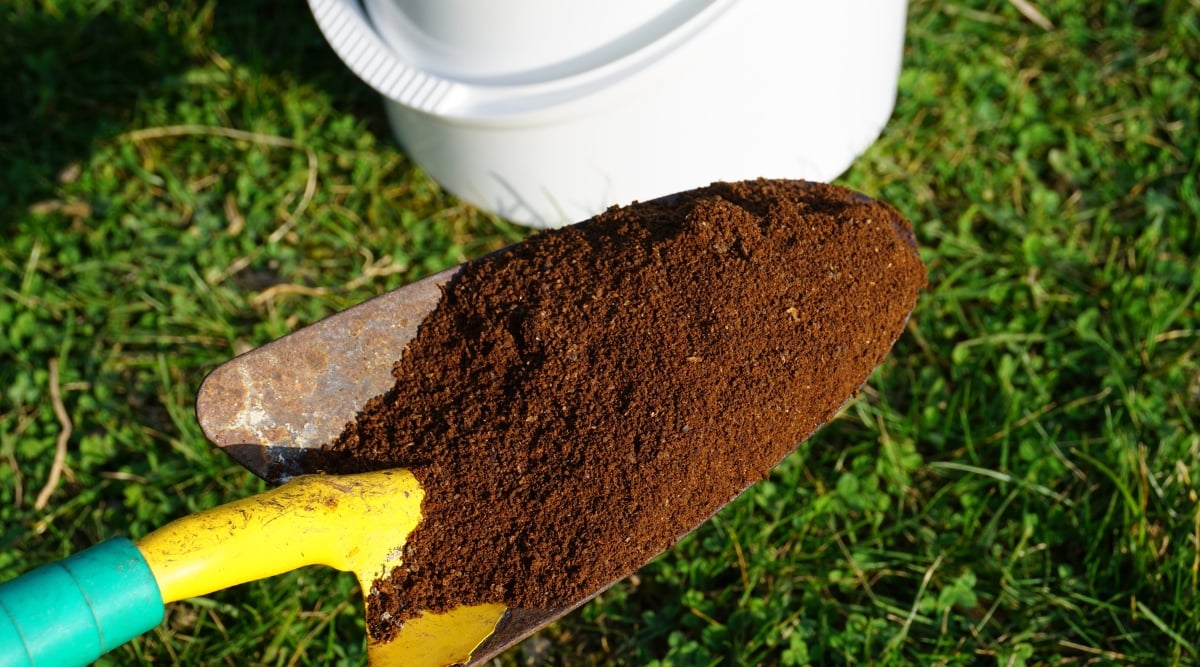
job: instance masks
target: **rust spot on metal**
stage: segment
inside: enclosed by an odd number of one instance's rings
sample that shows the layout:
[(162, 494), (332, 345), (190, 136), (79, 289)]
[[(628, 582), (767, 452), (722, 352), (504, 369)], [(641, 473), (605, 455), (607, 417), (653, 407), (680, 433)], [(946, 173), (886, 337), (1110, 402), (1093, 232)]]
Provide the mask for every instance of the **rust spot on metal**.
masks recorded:
[(208, 438), (256, 474), (275, 483), (306, 471), (298, 467), (298, 450), (320, 447), (337, 436), (365, 401), (390, 389), (394, 381), (390, 373), (393, 363), (416, 334), (419, 325), (441, 298), (441, 289), (456, 271), (457, 267), (426, 278), (343, 311), (233, 359), (212, 371), (200, 387), (196, 407), (198, 421)]

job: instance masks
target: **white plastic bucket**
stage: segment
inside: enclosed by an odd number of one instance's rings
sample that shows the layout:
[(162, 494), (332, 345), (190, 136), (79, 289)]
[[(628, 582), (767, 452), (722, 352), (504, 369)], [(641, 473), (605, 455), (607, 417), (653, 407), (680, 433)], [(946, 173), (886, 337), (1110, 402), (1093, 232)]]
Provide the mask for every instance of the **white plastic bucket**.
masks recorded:
[(310, 7), (327, 40), (352, 71), (383, 95), (395, 134), (410, 156), (447, 189), (479, 207), (526, 226), (550, 227), (585, 219), (609, 207), (722, 181), (760, 177), (833, 180), (878, 137), (893, 108), (902, 54), (906, 0), (607, 0), (363, 0), (309, 0)]

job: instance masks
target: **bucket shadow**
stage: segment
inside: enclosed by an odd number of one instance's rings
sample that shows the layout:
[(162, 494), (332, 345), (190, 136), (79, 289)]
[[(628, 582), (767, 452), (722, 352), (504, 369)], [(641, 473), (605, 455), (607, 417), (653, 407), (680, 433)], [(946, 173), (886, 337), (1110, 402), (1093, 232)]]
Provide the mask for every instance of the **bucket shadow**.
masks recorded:
[(7, 27), (0, 55), (0, 155), (0, 232), (10, 227), (34, 205), (52, 198), (62, 182), (72, 180), (75, 165), (89, 157), (97, 142), (138, 128), (138, 107), (147, 100), (180, 100), (188, 94), (187, 70), (212, 66), (212, 54), (269, 77), (287, 77), (327, 92), (339, 107), (365, 120), (370, 130), (384, 136), (390, 133), (377, 95), (354, 77), (327, 46), (304, 2), (242, 0), (214, 5), (190, 1), (168, 13), (134, 6), (111, 6), (101, 9), (69, 7), (56, 14), (24, 7), (0, 10)]
[(0, 71), (6, 72), (0, 95), (0, 177), (5, 185), (0, 190), (0, 218), (6, 226), (32, 204), (51, 197), (60, 180), (70, 180), (70, 166), (88, 155), (96, 138), (114, 135), (128, 128), (136, 102), (146, 89), (184, 66), (187, 58), (174, 47), (165, 30), (161, 33), (138, 26), (114, 13), (85, 16), (68, 13), (51, 17), (48, 13), (11, 11), (7, 44), (0, 52)]
[(391, 136), (391, 131), (378, 94), (354, 75), (336, 55), (320, 31), (305, 1), (279, 2), (272, 0), (237, 0), (220, 4), (216, 10), (209, 42), (214, 50), (259, 74), (301, 82), (325, 92), (339, 108), (364, 120), (371, 131), (382, 136)]

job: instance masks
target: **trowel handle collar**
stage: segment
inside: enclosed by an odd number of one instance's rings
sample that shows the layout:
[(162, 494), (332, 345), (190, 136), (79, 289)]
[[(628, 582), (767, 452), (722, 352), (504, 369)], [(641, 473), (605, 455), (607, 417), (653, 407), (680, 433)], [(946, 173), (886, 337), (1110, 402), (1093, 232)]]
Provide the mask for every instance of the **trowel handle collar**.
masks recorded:
[(0, 667), (27, 667), (87, 665), (108, 651), (155, 627), (164, 617), (164, 604), (152, 571), (138, 548), (128, 539), (115, 537), (60, 561), (42, 566), (0, 586)]

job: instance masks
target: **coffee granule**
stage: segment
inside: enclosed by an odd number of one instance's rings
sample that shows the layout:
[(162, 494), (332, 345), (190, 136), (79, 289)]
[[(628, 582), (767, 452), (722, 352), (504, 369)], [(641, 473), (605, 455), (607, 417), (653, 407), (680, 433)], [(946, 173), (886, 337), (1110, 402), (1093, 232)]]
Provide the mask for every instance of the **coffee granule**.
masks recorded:
[(410, 468), (426, 489), (422, 521), (405, 546), (402, 566), (371, 589), (371, 635), (386, 639), (401, 622), (421, 612), (496, 601), (515, 609), (569, 606), (641, 567), (756, 481), (830, 418), (865, 381), (899, 336), (926, 278), (909, 224), (891, 207), (835, 186), (797, 181), (758, 181), (717, 184), (666, 198), (610, 210), (578, 225), (540, 233), (505, 251), (467, 263), (444, 289), (443, 297), (394, 366), (395, 388), (369, 402), (335, 442), (314, 457), (327, 472), (345, 473), (396, 467)]

